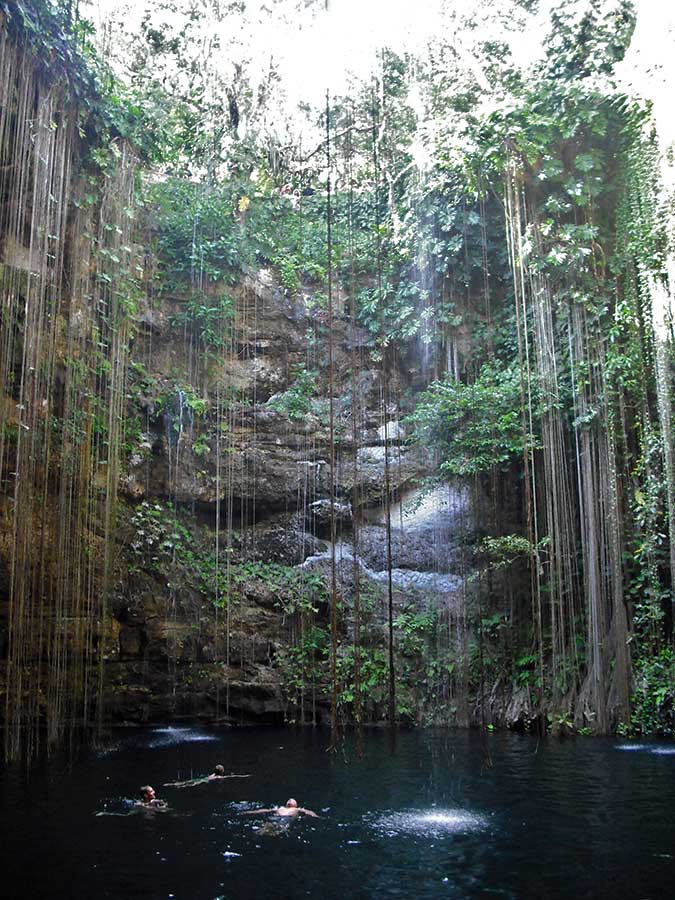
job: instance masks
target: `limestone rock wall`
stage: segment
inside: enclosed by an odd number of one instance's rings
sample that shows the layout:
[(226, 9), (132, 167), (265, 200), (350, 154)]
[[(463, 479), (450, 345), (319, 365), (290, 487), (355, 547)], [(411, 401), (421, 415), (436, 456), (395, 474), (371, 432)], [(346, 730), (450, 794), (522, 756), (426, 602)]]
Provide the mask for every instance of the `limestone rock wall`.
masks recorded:
[[(327, 331), (326, 312), (311, 305), (311, 294), (289, 297), (275, 286), (270, 272), (249, 274), (233, 292), (236, 311), (231, 349), (205, 348), (189, 331), (174, 323), (184, 301), (168, 299), (159, 310), (144, 309), (139, 315), (133, 360), (143, 371), (148, 387), (139, 389), (135, 399), (141, 432), (130, 456), (122, 488), (130, 498), (171, 497), (181, 502), (211, 504), (228, 499), (240, 507), (256, 505), (256, 517), (297, 507), (299, 492), (317, 501), (330, 496), (329, 449)], [(397, 491), (430, 468), (426, 455), (405, 445), (405, 430), (399, 425), (400, 407), (382, 410), (382, 363), (374, 361), (374, 343), (361, 328), (353, 329), (347, 319), (338, 316), (333, 323), (335, 428), (338, 439), (335, 477), (338, 499), (349, 503), (355, 483), (363, 505), (375, 504), (383, 498), (384, 470), (383, 415), (389, 423), (392, 490)], [(297, 366), (315, 373), (316, 391), (303, 413), (289, 416), (283, 408), (283, 394), (293, 387)], [(390, 396), (400, 395), (407, 382), (403, 367), (386, 364)], [(356, 387), (359, 420), (354, 431), (351, 419), (351, 385), (352, 348), (358, 348)], [(199, 416), (179, 394), (187, 390), (206, 407)], [(226, 494), (225, 470), (235, 487)]]
[[(297, 675), (297, 648), (308, 628), (329, 629), (328, 595), (316, 585), (329, 582), (330, 488), (327, 321), (309, 289), (292, 297), (277, 286), (271, 272), (248, 273), (232, 291), (235, 304), (234, 327), (227, 346), (208, 347), (181, 321), (185, 300), (170, 297), (139, 310), (129, 377), (128, 419), (131, 425), (126, 468), (121, 480), (120, 563), (106, 648), (106, 709), (111, 722), (164, 721), (183, 717), (232, 722), (279, 721), (292, 716), (288, 686)], [(382, 408), (383, 367), (370, 336), (341, 316), (333, 322), (336, 520), (342, 555), (353, 539), (355, 520), (363, 534), (362, 582), (381, 592), (384, 544), (383, 508), (385, 477), (384, 416), (387, 422), (392, 500), (429, 471), (432, 462), (423, 451), (406, 445), (400, 404)], [(441, 561), (430, 545), (433, 529), (406, 538), (393, 522), (394, 565), (402, 567), (395, 593), (398, 610), (410, 603), (408, 570), (437, 568)], [(217, 608), (212, 591), (199, 584), (196, 569), (213, 556), (217, 519), (220, 568), (230, 565), (238, 578), (231, 595)], [(309, 609), (299, 609), (288, 588), (274, 584), (274, 565), (294, 568), (314, 587)], [(196, 562), (177, 560), (156, 547), (170, 540), (172, 514), (190, 532), (190, 554), (202, 554)], [(315, 387), (301, 414), (283, 405), (300, 369), (312, 373)], [(390, 397), (401, 398), (410, 380), (403, 364), (385, 364)], [(353, 582), (352, 564), (340, 555), (339, 596), (348, 608)], [(328, 693), (320, 683), (313, 689), (312, 722), (326, 716)], [(382, 644), (385, 611), (376, 609), (371, 615), (370, 638)], [(154, 510), (159, 531), (151, 543), (144, 518), (138, 525), (138, 509)], [(347, 609), (340, 623), (349, 641), (353, 622)], [(356, 390), (357, 423), (352, 422), (354, 383)], [(359, 371), (352, 381), (351, 368), (356, 359)], [(447, 521), (435, 537), (447, 536)]]

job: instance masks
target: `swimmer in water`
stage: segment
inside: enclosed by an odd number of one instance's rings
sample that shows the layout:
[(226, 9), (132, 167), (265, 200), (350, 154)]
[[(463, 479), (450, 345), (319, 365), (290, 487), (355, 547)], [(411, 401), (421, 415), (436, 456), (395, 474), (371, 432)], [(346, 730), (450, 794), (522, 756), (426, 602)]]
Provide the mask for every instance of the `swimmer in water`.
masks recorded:
[(210, 775), (202, 777), (187, 780), (164, 783), (163, 786), (168, 787), (178, 787), (176, 788), (192, 787), (197, 785), (219, 780), (223, 780), (231, 778), (246, 778), (251, 776), (247, 774), (236, 774), (232, 773), (228, 775), (226, 774), (223, 766), (219, 764), (215, 766), (214, 770)]
[(312, 817), (318, 818), (319, 816), (313, 811), (305, 808), (299, 807), (297, 802), (294, 798), (289, 798), (284, 805), (272, 808), (264, 808), (246, 811), (241, 814), (246, 815), (254, 815), (258, 814), (271, 813), (284, 818), (289, 818), (296, 817), (302, 814)]
[(150, 809), (167, 809), (167, 801), (156, 798), (155, 790), (151, 785), (145, 785), (140, 790), (142, 799), (136, 802), (135, 806)]

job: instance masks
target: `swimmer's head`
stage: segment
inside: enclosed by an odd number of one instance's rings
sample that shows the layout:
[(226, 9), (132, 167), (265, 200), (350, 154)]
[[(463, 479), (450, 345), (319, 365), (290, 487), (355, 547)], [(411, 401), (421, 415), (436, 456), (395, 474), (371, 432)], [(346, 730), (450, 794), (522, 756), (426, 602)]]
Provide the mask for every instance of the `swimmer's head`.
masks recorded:
[(291, 798), (287, 800), (286, 804), (285, 804), (287, 808), (297, 808), (298, 804), (296, 800), (292, 798)]
[(143, 801), (148, 802), (154, 800), (156, 795), (153, 787), (148, 785), (142, 787), (140, 791)]
[(217, 776), (224, 776), (225, 773), (224, 766), (220, 765), (216, 765), (214, 769), (214, 774)]

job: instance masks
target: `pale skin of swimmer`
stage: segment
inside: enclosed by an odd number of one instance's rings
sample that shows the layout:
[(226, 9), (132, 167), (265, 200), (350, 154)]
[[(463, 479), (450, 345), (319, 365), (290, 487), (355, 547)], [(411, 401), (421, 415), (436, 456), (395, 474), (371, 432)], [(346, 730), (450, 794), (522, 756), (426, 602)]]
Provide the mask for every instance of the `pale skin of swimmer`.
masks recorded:
[(155, 789), (151, 786), (148, 785), (141, 788), (141, 795), (142, 799), (136, 802), (135, 806), (140, 806), (146, 808), (165, 809), (167, 806), (167, 802), (156, 798)]
[(241, 814), (248, 815), (268, 813), (273, 813), (281, 817), (295, 817), (300, 814), (304, 814), (308, 816), (318, 818), (319, 816), (313, 811), (305, 808), (299, 807), (295, 799), (291, 798), (284, 805), (272, 808), (264, 808), (246, 811)]

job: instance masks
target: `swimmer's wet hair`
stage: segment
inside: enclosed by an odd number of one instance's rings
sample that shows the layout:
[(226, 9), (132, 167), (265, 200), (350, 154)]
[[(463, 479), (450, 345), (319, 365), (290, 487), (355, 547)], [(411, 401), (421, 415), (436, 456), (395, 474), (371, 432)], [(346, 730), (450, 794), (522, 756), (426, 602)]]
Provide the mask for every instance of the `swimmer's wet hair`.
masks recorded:
[(224, 771), (224, 766), (220, 765), (216, 765), (214, 769), (214, 774), (219, 776), (224, 775), (225, 769)]
[(140, 793), (143, 798), (147, 792), (154, 790), (151, 785), (146, 785), (140, 788)]

